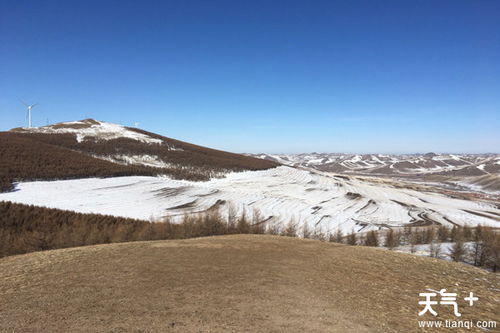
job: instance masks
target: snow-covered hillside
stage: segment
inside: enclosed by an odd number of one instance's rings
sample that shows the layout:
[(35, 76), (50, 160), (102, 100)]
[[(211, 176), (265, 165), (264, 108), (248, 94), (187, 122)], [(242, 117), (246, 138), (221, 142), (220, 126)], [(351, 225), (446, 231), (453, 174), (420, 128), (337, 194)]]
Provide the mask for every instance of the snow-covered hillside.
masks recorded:
[(317, 228), (324, 232), (340, 229), (345, 232), (362, 231), (409, 224), (424, 225), (431, 223), (467, 225), (478, 225), (500, 226), (500, 210), (492, 204), (452, 198), (445, 195), (398, 188), (385, 184), (377, 184), (350, 177), (336, 176), (315, 171), (303, 170), (283, 166), (268, 170), (231, 173), (225, 178), (201, 182), (174, 180), (164, 177), (123, 177), (99, 179), (95, 178), (73, 180), (26, 182), (17, 184), (17, 191), (0, 194), (0, 200), (4, 200), (70, 210), (87, 213), (97, 213), (144, 219), (159, 219), (166, 216), (179, 217), (186, 213), (202, 212), (218, 205), (222, 214), (227, 214), (229, 209), (234, 209), (240, 215), (244, 212), (251, 215), (254, 209), (258, 210), (268, 222), (285, 224), (292, 220), (300, 225), (307, 223), (310, 228)]
[(160, 144), (164, 141), (131, 130), (121, 125), (107, 122), (99, 121), (92, 119), (84, 119), (86, 120), (68, 122), (40, 127), (15, 129), (19, 132), (53, 134), (62, 134), (66, 133), (75, 134), (77, 141), (82, 143), (85, 139), (104, 140), (109, 140), (121, 138), (126, 138), (135, 140), (146, 143), (151, 143)]
[(0, 151), (4, 167), (0, 169), (0, 191), (12, 188), (12, 182), (16, 180), (81, 178), (97, 176), (124, 175), (167, 175), (175, 179), (206, 180), (230, 172), (248, 170), (260, 170), (276, 167), (277, 163), (247, 156), (213, 149), (185, 142), (140, 129), (92, 119), (59, 123), (42, 127), (26, 128), (15, 128), (8, 132), (0, 132)]
[(406, 176), (439, 174), (453, 176), (478, 176), (490, 174), (500, 174), (500, 155), (492, 154), (436, 154), (432, 153), (424, 154), (391, 155), (383, 154), (346, 154), (324, 153), (311, 153), (309, 154), (252, 154), (251, 156), (278, 162), (285, 165), (310, 167), (324, 171), (357, 173), (361, 174), (384, 175)]

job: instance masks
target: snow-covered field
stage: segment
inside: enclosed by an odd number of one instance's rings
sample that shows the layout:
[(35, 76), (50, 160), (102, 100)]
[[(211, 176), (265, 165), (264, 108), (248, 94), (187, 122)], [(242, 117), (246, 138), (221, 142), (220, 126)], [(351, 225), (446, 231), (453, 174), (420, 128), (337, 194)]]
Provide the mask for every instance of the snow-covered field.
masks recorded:
[[(431, 256), (431, 244), (418, 244), (414, 246), (414, 251), (413, 253), (410, 245), (399, 246), (394, 249), (395, 251), (404, 253), (413, 254), (419, 256)], [(450, 242), (444, 242), (440, 243), (435, 243), (434, 246), (439, 248), (438, 258), (451, 261), (452, 260), (451, 255), (454, 243)], [(468, 250), (473, 247), (473, 242), (464, 242), (464, 247)]]
[(500, 210), (493, 205), (483, 202), (454, 199), (441, 194), (421, 192), (408, 189), (395, 188), (385, 184), (376, 184), (362, 180), (283, 166), (278, 168), (261, 171), (251, 171), (228, 174), (225, 178), (201, 182), (180, 181), (162, 177), (122, 177), (99, 179), (95, 178), (72, 180), (27, 182), (19, 183), (14, 192), (0, 194), (0, 200), (10, 201), (88, 213), (97, 213), (144, 219), (159, 219), (166, 216), (181, 216), (186, 213), (202, 212), (217, 205), (224, 215), (231, 206), (241, 215), (244, 211), (250, 215), (255, 208), (264, 218), (277, 223), (287, 223), (292, 219), (300, 225), (305, 223), (324, 232), (340, 229), (344, 232), (365, 231), (391, 226), (397, 226), (418, 221), (422, 223), (433, 221), (445, 224), (500, 226)]

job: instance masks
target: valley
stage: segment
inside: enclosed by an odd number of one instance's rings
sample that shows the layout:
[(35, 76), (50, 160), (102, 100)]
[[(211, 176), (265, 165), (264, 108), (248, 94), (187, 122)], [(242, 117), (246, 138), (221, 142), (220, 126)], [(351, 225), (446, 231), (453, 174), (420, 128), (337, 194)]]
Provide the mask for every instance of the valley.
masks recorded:
[[(247, 216), (259, 215), (257, 220), (268, 225), (284, 226), (292, 222), (300, 229), (305, 228), (327, 234), (339, 231), (347, 233), (415, 226), (443, 225), (448, 227), (484, 225), (497, 228), (500, 224), (499, 201), (495, 195), (471, 190), (464, 185), (461, 191), (454, 187), (445, 187), (449, 182), (439, 181), (437, 172), (475, 168), (493, 171), (499, 160), (498, 156), (440, 155), (409, 156), (312, 154), (308, 155), (268, 155), (244, 156), (201, 147), (136, 129), (90, 119), (63, 123), (38, 128), (18, 129), (0, 134), (18, 140), (21, 150), (32, 142), (44, 148), (36, 151), (46, 161), (38, 169), (29, 164), (31, 171), (22, 169), (27, 162), (6, 169), (15, 180), (13, 191), (0, 193), (0, 200), (79, 212), (155, 221), (170, 220), (175, 222), (187, 215), (200, 214), (217, 209), (222, 215)], [(328, 168), (333, 162), (346, 168), (341, 172), (331, 172)], [(8, 163), (10, 156), (16, 156), (11, 144), (6, 150), (4, 163)], [(50, 164), (74, 164), (61, 170), (61, 174), (57, 175), (57, 167)], [(381, 170), (394, 170), (392, 175), (378, 175)], [(488, 175), (479, 177), (495, 177), (496, 173)], [(413, 165), (422, 165), (417, 169), (409, 167)]]

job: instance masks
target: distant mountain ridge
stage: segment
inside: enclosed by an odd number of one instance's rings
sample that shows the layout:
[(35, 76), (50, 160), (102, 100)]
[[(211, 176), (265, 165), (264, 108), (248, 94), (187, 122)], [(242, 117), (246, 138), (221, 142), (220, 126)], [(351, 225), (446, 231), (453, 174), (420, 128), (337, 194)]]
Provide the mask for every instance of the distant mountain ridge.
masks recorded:
[(329, 153), (310, 153), (308, 154), (247, 154), (251, 156), (291, 166), (311, 167), (322, 171), (341, 172), (356, 174), (402, 176), (425, 175), (470, 176), (481, 176), (491, 174), (500, 174), (500, 154), (437, 154), (433, 153), (392, 155), (386, 154), (351, 154)]

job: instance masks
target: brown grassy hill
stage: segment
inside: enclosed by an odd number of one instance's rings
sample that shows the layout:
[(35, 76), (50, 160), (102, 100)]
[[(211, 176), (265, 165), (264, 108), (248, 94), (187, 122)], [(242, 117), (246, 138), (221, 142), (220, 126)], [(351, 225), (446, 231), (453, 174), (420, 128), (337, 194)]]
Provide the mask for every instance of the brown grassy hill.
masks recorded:
[(151, 152), (173, 163), (177, 163), (200, 166), (211, 165), (225, 169), (240, 170), (261, 170), (276, 167), (280, 163), (244, 155), (209, 148), (173, 139), (139, 129), (126, 127), (127, 129), (155, 138), (162, 140), (168, 146), (173, 146), (181, 150), (167, 150)]
[(0, 132), (0, 191), (11, 189), (13, 179), (26, 180), (71, 178), (116, 176), (133, 175), (151, 175), (153, 170), (138, 166), (125, 166), (94, 158), (69, 149), (46, 143), (35, 140), (31, 137), (7, 132)]
[[(500, 276), (461, 264), (362, 247), (353, 247), (310, 240), (271, 236), (234, 235), (195, 239), (111, 244), (32, 253), (0, 259), (0, 331), (32, 332), (323, 332), (419, 332), (417, 319), (435, 319), (431, 316), (418, 317), (418, 294), (428, 288), (453, 290), (463, 297), (472, 291), (481, 298), (474, 307), (469, 307), (460, 299), (461, 320), (498, 320)], [(449, 306), (434, 306), (442, 319), (455, 319)]]
[(456, 170), (450, 170), (437, 173), (438, 175), (455, 176), (479, 176), (487, 174), (488, 173), (480, 169), (475, 166), (469, 166)]
[(465, 181), (473, 185), (479, 186), (484, 189), (486, 190), (493, 191), (500, 191), (500, 175), (491, 174), (478, 177), (468, 179)]
[[(0, 132), (0, 192), (11, 189), (13, 180), (57, 179), (135, 175), (148, 175), (165, 174), (178, 179), (199, 180), (207, 180), (214, 176), (229, 171), (258, 170), (276, 167), (276, 163), (238, 154), (221, 151), (190, 144), (133, 128), (122, 128), (125, 130), (143, 134), (151, 138), (159, 139), (161, 143), (148, 143), (126, 137), (101, 138), (97, 136), (78, 141), (75, 133), (59, 132), (65, 130), (85, 130), (93, 126), (98, 127), (102, 123), (89, 119), (73, 123), (64, 123), (32, 129), (15, 129), (9, 132)], [(110, 162), (102, 159), (112, 156), (132, 156), (134, 155), (148, 155), (166, 162), (167, 166), (155, 167), (142, 165)]]

